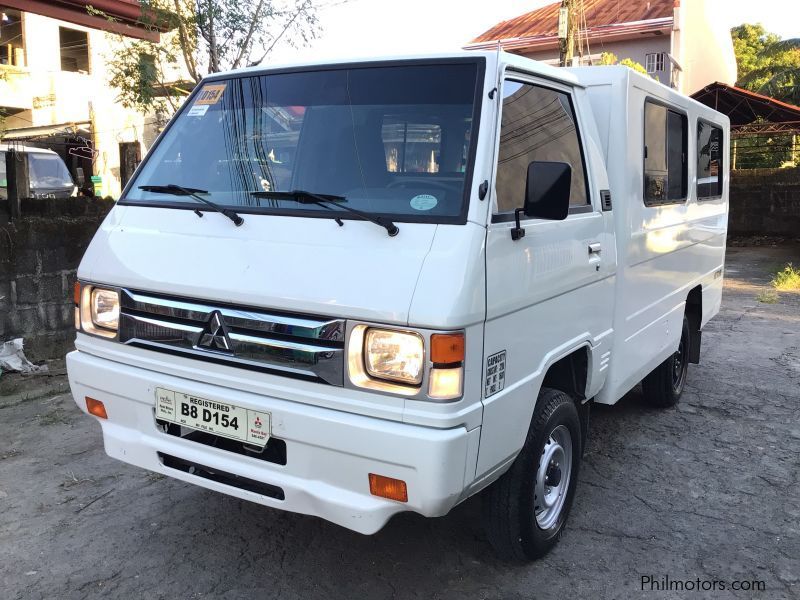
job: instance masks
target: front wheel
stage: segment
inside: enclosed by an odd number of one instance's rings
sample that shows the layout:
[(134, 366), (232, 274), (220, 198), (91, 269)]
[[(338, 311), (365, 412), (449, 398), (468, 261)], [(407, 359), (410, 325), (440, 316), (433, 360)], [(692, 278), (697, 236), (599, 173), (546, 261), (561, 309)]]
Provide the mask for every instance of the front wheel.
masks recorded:
[(484, 492), (484, 518), (490, 542), (502, 558), (520, 561), (536, 559), (546, 554), (560, 538), (573, 500), (581, 456), (581, 433), (579, 417), (574, 401), (566, 393), (552, 389), (543, 388), (539, 396), (525, 444), (509, 470)]
[(652, 371), (642, 382), (644, 400), (650, 405), (663, 408), (674, 406), (678, 403), (686, 381), (690, 351), (691, 338), (688, 318), (684, 315), (681, 335), (678, 350)]

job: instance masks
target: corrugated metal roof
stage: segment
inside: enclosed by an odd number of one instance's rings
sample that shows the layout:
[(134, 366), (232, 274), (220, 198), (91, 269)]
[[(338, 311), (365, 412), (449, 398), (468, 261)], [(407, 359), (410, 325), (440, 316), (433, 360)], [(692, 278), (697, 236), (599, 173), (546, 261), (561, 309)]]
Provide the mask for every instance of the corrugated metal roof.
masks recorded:
[[(583, 0), (586, 28), (591, 29), (606, 26), (668, 18), (673, 17), (676, 0)], [(558, 26), (558, 13), (561, 2), (556, 2), (498, 24), (474, 39), (471, 43), (478, 43), (517, 38), (557, 36)]]
[(715, 82), (694, 93), (691, 97), (700, 102), (725, 114), (729, 117), (732, 126), (741, 126), (750, 124), (760, 118), (771, 123), (800, 123), (800, 107), (790, 104), (747, 90), (719, 82)]

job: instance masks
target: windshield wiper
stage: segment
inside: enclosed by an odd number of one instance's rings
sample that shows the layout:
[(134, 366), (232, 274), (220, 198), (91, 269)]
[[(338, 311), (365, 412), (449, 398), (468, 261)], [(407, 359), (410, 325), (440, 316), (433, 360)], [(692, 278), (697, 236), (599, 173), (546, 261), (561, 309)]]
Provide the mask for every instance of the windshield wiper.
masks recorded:
[[(242, 225), (245, 220), (233, 210), (225, 208), (214, 202), (199, 195), (202, 194), (208, 194), (207, 190), (184, 187), (173, 184), (167, 185), (147, 185), (139, 186), (139, 189), (150, 192), (167, 194), (181, 196), (189, 196), (205, 204), (230, 219), (237, 227)], [(195, 210), (196, 214), (201, 217), (203, 216), (199, 210)]]
[(254, 197), (293, 201), (303, 204), (313, 204), (318, 205), (324, 208), (329, 208), (335, 206), (353, 214), (364, 220), (374, 223), (379, 226), (386, 229), (390, 237), (396, 236), (399, 232), (399, 228), (390, 220), (383, 217), (374, 216), (343, 204), (346, 200), (345, 196), (341, 196), (326, 194), (318, 194), (301, 190), (293, 190), (288, 192), (270, 191), (256, 191), (251, 193)]

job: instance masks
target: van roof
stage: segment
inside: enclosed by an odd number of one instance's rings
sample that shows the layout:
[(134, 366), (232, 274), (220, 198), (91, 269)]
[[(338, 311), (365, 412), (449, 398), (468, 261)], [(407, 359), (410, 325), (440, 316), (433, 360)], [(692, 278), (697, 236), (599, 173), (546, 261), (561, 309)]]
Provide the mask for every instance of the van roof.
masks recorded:
[(675, 106), (685, 109), (691, 107), (706, 118), (718, 123), (728, 125), (729, 120), (728, 116), (672, 88), (667, 86), (650, 76), (635, 71), (627, 66), (619, 65), (611, 65), (609, 66), (590, 66), (572, 67), (568, 69), (588, 88), (595, 86), (618, 83), (624, 88), (630, 86), (639, 88), (654, 96)]
[(57, 153), (50, 149), (25, 145), (17, 143), (0, 143), (0, 151), (5, 152), (10, 149), (22, 152), (31, 153), (53, 154), (56, 155)]
[(502, 64), (506, 66), (522, 68), (550, 79), (558, 80), (573, 85), (580, 85), (578, 79), (571, 73), (564, 69), (551, 66), (544, 63), (503, 51), (491, 50), (455, 50), (448, 52), (435, 52), (419, 54), (395, 55), (367, 55), (329, 59), (309, 60), (298, 62), (271, 64), (265, 64), (216, 73), (207, 76), (204, 80), (211, 80), (233, 76), (254, 75), (276, 71), (290, 71), (296, 69), (307, 69), (311, 67), (322, 67), (349, 66), (363, 64), (372, 64), (376, 65), (414, 60), (447, 61), (448, 59), (483, 58), (490, 64)]

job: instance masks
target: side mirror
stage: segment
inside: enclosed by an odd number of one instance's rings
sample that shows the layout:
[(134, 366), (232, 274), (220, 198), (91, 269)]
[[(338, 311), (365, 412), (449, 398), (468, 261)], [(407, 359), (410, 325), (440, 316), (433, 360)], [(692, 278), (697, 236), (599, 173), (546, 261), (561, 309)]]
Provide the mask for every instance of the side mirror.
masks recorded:
[(520, 213), (524, 213), (526, 217), (554, 220), (563, 220), (567, 217), (569, 208), (571, 181), (571, 167), (568, 163), (545, 161), (533, 161), (528, 165), (524, 208), (515, 209), (516, 227), (511, 230), (513, 241), (525, 236), (525, 231), (520, 225)]

